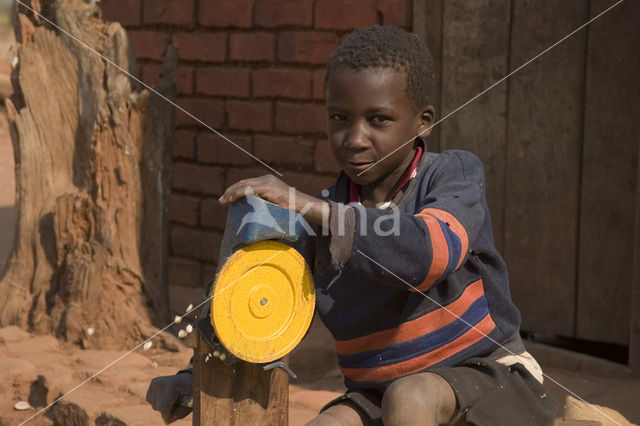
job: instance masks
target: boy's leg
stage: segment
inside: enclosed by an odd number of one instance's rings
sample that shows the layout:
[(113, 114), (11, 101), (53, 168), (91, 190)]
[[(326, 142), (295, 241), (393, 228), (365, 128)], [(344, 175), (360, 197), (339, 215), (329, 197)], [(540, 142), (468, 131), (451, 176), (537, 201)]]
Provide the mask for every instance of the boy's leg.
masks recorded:
[(382, 417), (385, 426), (400, 425), (431, 425), (448, 424), (453, 421), (456, 413), (456, 398), (453, 390), (447, 381), (435, 374), (426, 372), (403, 377), (393, 382), (383, 395), (382, 404)]
[(323, 411), (316, 417), (309, 422), (306, 426), (365, 426), (369, 424), (365, 415), (355, 408), (350, 403), (346, 402), (331, 406)]

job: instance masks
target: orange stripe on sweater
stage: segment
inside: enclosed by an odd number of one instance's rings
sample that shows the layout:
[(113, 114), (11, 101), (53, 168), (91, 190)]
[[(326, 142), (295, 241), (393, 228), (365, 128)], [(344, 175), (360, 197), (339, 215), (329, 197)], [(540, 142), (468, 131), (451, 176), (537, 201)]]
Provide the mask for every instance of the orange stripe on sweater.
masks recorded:
[(467, 231), (461, 223), (451, 214), (443, 210), (432, 208), (426, 208), (417, 215), (430, 215), (437, 218), (446, 223), (453, 232), (457, 235), (461, 242), (461, 251), (460, 258), (457, 263), (456, 269), (459, 268), (469, 248), (469, 243)]
[(413, 320), (403, 323), (396, 328), (384, 330), (349, 340), (335, 340), (336, 352), (342, 355), (346, 355), (373, 350), (381, 349), (396, 344), (412, 340), (432, 332), (454, 321), (458, 316), (462, 316), (466, 311), (476, 300), (484, 295), (483, 284), (482, 280), (478, 280), (469, 285), (455, 301)]
[(432, 247), (432, 255), (433, 253), (430, 269), (424, 281), (415, 289), (411, 289), (411, 291), (424, 291), (431, 287), (442, 275), (445, 271), (449, 261), (449, 248), (444, 234), (439, 222), (434, 216), (426, 214), (419, 213), (415, 216), (422, 219), (426, 222), (430, 235)]
[(342, 372), (348, 379), (361, 382), (378, 381), (396, 378), (417, 372), (446, 359), (479, 341), (495, 328), (495, 324), (488, 313), (482, 320), (475, 325), (475, 328), (469, 330), (464, 334), (447, 345), (425, 354), (399, 363), (376, 367), (368, 368), (341, 368)]

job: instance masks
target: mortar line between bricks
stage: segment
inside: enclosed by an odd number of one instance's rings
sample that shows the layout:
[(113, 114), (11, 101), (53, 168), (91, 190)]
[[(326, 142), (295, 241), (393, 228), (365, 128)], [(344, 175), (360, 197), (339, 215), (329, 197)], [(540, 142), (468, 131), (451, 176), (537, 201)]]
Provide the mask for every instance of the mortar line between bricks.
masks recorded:
[(251, 153), (247, 151), (230, 139), (197, 117), (178, 105), (174, 102), (115, 63), (70, 33), (24, 3), (20, 0), (14, 0), (19, 4), (29, 10), (40, 18), (48, 23), (72, 39), (79, 44), (95, 54), (133, 80), (137, 82), (162, 99), (169, 103), (176, 108), (223, 139), (254, 159), (267, 168), (282, 178), (283, 174), (273, 168)]

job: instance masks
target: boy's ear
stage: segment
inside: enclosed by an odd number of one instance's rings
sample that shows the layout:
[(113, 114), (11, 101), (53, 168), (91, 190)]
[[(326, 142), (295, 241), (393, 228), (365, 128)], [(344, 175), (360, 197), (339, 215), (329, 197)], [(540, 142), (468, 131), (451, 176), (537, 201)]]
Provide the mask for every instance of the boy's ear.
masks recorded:
[(418, 132), (420, 136), (427, 137), (431, 132), (431, 127), (434, 123), (435, 117), (435, 109), (431, 104), (421, 111), (420, 116), (420, 124)]

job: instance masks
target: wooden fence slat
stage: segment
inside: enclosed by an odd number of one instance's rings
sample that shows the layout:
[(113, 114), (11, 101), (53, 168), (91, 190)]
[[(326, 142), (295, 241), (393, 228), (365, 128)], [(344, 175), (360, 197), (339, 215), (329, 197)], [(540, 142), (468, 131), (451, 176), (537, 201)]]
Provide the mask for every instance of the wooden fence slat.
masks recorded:
[[(582, 31), (531, 64), (512, 77), (509, 86), (508, 112), (505, 232), (505, 255), (509, 269), (512, 295), (523, 316), (522, 328), (570, 336), (574, 334), (576, 263), (580, 152), (583, 122), (583, 107), (584, 69), (586, 34)], [(516, 68), (587, 21), (588, 14), (587, 1), (525, 0), (513, 2), (510, 69)]]
[[(477, 1), (456, 0), (445, 2), (443, 6), (442, 93), (442, 117), (455, 109), (508, 73), (510, 0), (491, 1), (487, 0)], [(491, 213), (496, 244), (499, 251), (503, 248), (505, 158), (506, 142), (506, 118), (507, 96), (506, 84), (500, 84), (441, 123), (441, 149), (462, 149), (470, 151), (479, 156), (485, 168), (487, 184), (487, 199)]]
[[(632, 275), (633, 232), (635, 216), (636, 172), (638, 165), (638, 138), (640, 134), (640, 84), (638, 77), (640, 62), (638, 51), (640, 44), (640, 2), (634, 1), (622, 4), (589, 26), (586, 72), (583, 169), (582, 176), (577, 317), (577, 338), (622, 344), (628, 344)], [(615, 2), (609, 0), (591, 0), (590, 13), (593, 17)]]
[[(436, 121), (442, 116), (441, 104), (442, 58), (442, 14), (443, 0), (413, 0), (413, 32), (419, 36), (425, 43), (431, 52), (436, 72), (434, 89), (431, 95), (431, 104), (436, 108)], [(428, 150), (434, 152), (440, 151), (440, 126), (437, 126), (432, 129), (431, 135), (427, 138)]]
[(633, 272), (631, 288), (631, 314), (629, 336), (629, 364), (636, 373), (640, 374), (640, 165), (637, 169), (635, 207), (635, 223), (633, 253)]

